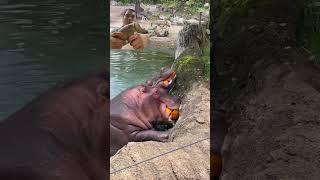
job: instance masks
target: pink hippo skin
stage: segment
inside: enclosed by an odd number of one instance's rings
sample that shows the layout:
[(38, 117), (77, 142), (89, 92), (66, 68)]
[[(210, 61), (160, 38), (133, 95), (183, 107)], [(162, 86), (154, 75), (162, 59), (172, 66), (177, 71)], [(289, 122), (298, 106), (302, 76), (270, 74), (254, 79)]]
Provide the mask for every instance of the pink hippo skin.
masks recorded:
[(109, 89), (108, 83), (109, 79), (107, 72), (101, 74), (75, 80), (65, 84), (55, 86), (42, 94), (0, 123), (0, 180), (15, 180), (19, 179), (28, 180), (103, 180), (107, 179), (107, 167), (108, 137), (109, 103), (108, 97)]
[(177, 116), (174, 117), (166, 111), (168, 109), (177, 111), (179, 110), (180, 102), (177, 98), (164, 91), (159, 90), (157, 87), (151, 87), (147, 85), (139, 85), (134, 87), (127, 89), (111, 100), (110, 105), (110, 156), (114, 155), (118, 150), (129, 142), (134, 141), (148, 141), (150, 140), (164, 142), (168, 140), (168, 131), (157, 131), (153, 129), (153, 125), (157, 122), (173, 122), (177, 120)]

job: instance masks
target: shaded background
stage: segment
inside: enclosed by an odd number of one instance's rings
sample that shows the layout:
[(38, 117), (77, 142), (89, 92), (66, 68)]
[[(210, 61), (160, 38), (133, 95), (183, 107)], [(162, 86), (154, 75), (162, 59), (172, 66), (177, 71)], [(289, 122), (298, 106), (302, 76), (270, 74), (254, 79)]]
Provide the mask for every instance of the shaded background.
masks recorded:
[(31, 0), (27, 1), (23, 0), (0, 1), (0, 121), (20, 108), (36, 96), (50, 87), (59, 82), (80, 76), (90, 72), (100, 71), (108, 69), (109, 59), (107, 48), (107, 33), (108, 25), (106, 13), (107, 5), (102, 1), (96, 1), (84, 0), (80, 1), (68, 0), (62, 0), (58, 1), (52, 0)]

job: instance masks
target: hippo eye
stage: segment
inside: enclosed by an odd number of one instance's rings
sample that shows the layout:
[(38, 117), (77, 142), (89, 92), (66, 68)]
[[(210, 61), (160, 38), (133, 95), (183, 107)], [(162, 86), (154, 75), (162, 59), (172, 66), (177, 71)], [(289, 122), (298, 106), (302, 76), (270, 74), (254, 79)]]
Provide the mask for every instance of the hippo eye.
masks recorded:
[(163, 72), (164, 71), (164, 67), (161, 67), (160, 71)]

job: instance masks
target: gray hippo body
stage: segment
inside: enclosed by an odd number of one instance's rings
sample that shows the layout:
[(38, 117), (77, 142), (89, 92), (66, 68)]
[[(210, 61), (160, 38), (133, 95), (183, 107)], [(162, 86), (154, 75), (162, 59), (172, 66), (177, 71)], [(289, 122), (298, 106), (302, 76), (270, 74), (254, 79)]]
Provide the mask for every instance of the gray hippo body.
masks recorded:
[(107, 126), (109, 111), (109, 102), (108, 98), (109, 88), (108, 84), (109, 78), (106, 72), (101, 74), (75, 80), (65, 84), (55, 86), (42, 94), (0, 123), (0, 179), (7, 180), (23, 179), (26, 180), (68, 180), (72, 179), (83, 180), (103, 180), (107, 178), (107, 161), (108, 141)]
[(153, 125), (158, 122), (173, 122), (177, 120), (179, 116), (169, 112), (179, 112), (180, 101), (175, 97), (159, 89), (159, 87), (153, 87), (146, 85), (140, 85), (127, 89), (111, 100), (110, 105), (110, 144), (110, 156), (114, 155), (118, 150), (129, 142), (134, 141), (146, 141), (150, 140), (163, 142), (167, 140), (168, 136), (168, 132), (157, 131), (153, 129)]

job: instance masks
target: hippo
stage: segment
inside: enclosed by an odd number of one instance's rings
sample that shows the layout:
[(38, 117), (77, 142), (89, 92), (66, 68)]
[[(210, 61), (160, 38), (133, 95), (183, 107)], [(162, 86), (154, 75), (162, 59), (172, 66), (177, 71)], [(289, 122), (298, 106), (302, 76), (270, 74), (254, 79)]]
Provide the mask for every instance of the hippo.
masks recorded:
[(147, 79), (146, 84), (153, 87), (157, 87), (156, 86), (160, 88), (166, 89), (167, 91), (171, 89), (172, 88), (174, 83), (173, 84), (175, 77), (176, 79), (176, 74), (175, 70), (167, 68), (162, 67), (160, 70), (160, 74), (153, 78), (154, 79), (148, 80)]
[(166, 142), (168, 138), (168, 131), (157, 131), (153, 129), (153, 125), (158, 122), (170, 122), (174, 123), (179, 117), (179, 111), (180, 103), (179, 99), (165, 91), (161, 91), (158, 87), (152, 87), (145, 84), (141, 84), (127, 89), (119, 94), (110, 101), (110, 157), (114, 155), (117, 151), (129, 142), (145, 141), (154, 140), (152, 141)]
[(66, 83), (57, 85), (38, 96), (29, 103), (0, 123), (0, 179), (49, 180), (102, 180), (107, 179), (107, 157), (109, 141), (108, 134), (109, 108), (109, 76), (107, 72), (80, 78)]

